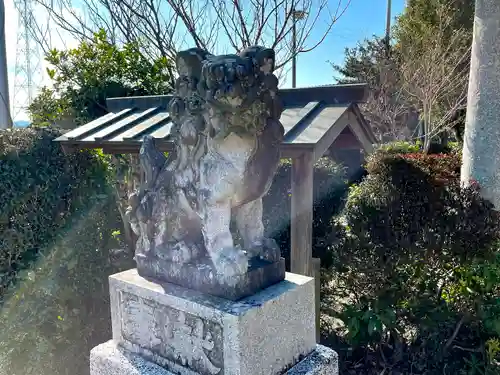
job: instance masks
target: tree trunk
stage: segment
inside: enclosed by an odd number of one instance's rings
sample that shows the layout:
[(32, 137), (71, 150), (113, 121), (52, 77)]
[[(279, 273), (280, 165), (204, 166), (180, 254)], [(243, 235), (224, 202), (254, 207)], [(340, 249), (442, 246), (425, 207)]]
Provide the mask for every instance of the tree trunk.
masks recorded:
[(424, 112), (423, 117), (423, 127), (424, 131), (423, 136), (424, 136), (423, 149), (423, 153), (427, 154), (429, 152), (431, 144), (431, 139), (430, 121), (429, 108), (425, 101), (424, 103), (423, 112)]
[(449, 137), (448, 130), (444, 130), (440, 133), (439, 138), (439, 144), (442, 150), (444, 150), (448, 145)]
[(117, 204), (118, 208), (122, 221), (124, 231), (123, 234), (123, 240), (129, 251), (134, 255), (137, 238), (131, 227), (131, 225), (125, 214), (126, 210), (122, 207), (121, 203), (117, 199)]
[(483, 197), (489, 200), (495, 205), (496, 209), (500, 209), (500, 0), (476, 0), (470, 73), (468, 93), (468, 99), (463, 149), (463, 159), (461, 173), (461, 180), (466, 186), (475, 180), (479, 183)]

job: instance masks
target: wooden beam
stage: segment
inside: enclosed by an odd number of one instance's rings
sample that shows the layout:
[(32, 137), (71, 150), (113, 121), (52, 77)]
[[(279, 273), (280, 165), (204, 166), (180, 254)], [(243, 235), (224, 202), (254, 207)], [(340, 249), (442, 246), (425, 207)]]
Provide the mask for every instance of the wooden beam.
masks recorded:
[(291, 201), (291, 272), (308, 276), (312, 276), (312, 235), (313, 213), (313, 166), (314, 164), (312, 152), (305, 152), (300, 157), (292, 159), (291, 190), (292, 190)]
[(358, 121), (358, 122), (365, 133), (371, 145), (372, 144), (373, 145), (378, 143), (377, 137), (375, 135), (370, 125), (366, 120), (362, 114), (360, 110), (358, 105), (356, 103), (352, 103), (351, 105), (352, 111)]
[(314, 150), (314, 145), (310, 144), (296, 144), (282, 143), (280, 146), (280, 154), (281, 158), (289, 158), (293, 159), (298, 158), (305, 153), (310, 153)]
[(323, 136), (314, 146), (314, 161), (316, 161), (323, 156), (336, 139), (348, 125), (350, 108), (348, 108), (335, 122), (327, 131)]
[[(124, 141), (116, 142), (111, 141), (97, 142), (59, 141), (63, 149), (74, 151), (81, 149), (103, 149), (103, 152), (109, 154), (136, 154), (140, 152), (141, 142), (132, 140), (122, 140)], [(285, 143), (280, 146), (281, 158), (295, 158), (299, 157), (306, 152), (312, 152), (313, 148), (313, 145), (305, 144), (298, 145)], [(174, 148), (174, 144), (168, 141), (160, 140), (157, 145), (159, 150), (165, 152), (171, 152)]]
[(367, 135), (363, 130), (363, 128), (354, 112), (350, 112), (349, 115), (349, 126), (352, 130), (352, 134), (357, 138), (366, 153), (371, 153), (373, 150), (373, 145)]
[(316, 341), (319, 345), (321, 336), (320, 324), (321, 318), (320, 306), (321, 298), (320, 292), (321, 286), (321, 282), (320, 278), (321, 274), (321, 258), (312, 258), (312, 265), (314, 274), (315, 282), (315, 315), (316, 337)]

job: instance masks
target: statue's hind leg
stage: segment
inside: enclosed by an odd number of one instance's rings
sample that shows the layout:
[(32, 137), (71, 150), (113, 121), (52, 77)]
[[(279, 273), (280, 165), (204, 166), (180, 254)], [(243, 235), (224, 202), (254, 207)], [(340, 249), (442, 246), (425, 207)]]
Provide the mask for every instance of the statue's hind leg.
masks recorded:
[(235, 211), (235, 219), (238, 231), (243, 241), (244, 248), (248, 251), (252, 248), (261, 246), (264, 239), (264, 228), (262, 220), (263, 209), (262, 204), (262, 199), (258, 199), (248, 203), (234, 209)]
[(249, 258), (259, 257), (271, 261), (275, 261), (279, 259), (280, 255), (280, 250), (273, 239), (268, 239), (264, 237), (264, 227), (262, 219), (263, 213), (262, 198), (260, 198), (235, 208), (235, 219), (238, 230), (243, 241), (244, 247), (247, 252)]

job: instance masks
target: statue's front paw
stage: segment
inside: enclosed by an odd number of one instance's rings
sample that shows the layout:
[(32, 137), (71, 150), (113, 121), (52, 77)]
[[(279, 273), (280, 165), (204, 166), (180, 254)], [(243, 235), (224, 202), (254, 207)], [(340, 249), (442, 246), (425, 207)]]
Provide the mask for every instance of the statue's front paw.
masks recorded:
[(171, 250), (171, 258), (174, 263), (184, 264), (189, 263), (199, 257), (200, 251), (195, 245), (188, 245), (183, 241), (179, 241), (181, 242), (176, 243)]
[(239, 249), (235, 248), (226, 248), (221, 250), (215, 259), (212, 259), (215, 268), (217, 272), (219, 278), (226, 279), (230, 279), (236, 276), (243, 275), (248, 271), (248, 259), (244, 252)]

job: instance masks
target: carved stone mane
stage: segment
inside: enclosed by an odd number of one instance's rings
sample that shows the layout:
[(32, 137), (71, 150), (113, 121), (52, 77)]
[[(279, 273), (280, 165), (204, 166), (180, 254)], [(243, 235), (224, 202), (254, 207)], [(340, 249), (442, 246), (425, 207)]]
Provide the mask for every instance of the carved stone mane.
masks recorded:
[[(146, 137), (141, 148), (140, 157), (145, 178), (139, 190), (131, 196), (128, 213), (139, 238), (136, 249), (137, 268), (140, 274), (175, 283), (234, 299), (250, 294), (284, 278), (284, 266), (279, 249), (272, 240), (264, 238), (262, 219), (262, 197), (268, 191), (279, 162), (279, 146), (283, 138), (284, 130), (279, 120), (282, 110), (282, 105), (277, 95), (278, 81), (274, 74), (275, 54), (273, 50), (257, 46), (246, 49), (237, 55), (215, 56), (203, 50), (195, 48), (178, 53), (176, 61), (179, 76), (175, 85), (176, 92), (169, 105), (169, 113), (173, 123), (171, 136), (176, 148), (166, 159), (155, 147), (154, 139)], [(238, 231), (243, 241), (243, 248), (235, 244), (230, 229), (231, 215), (234, 215)]]

